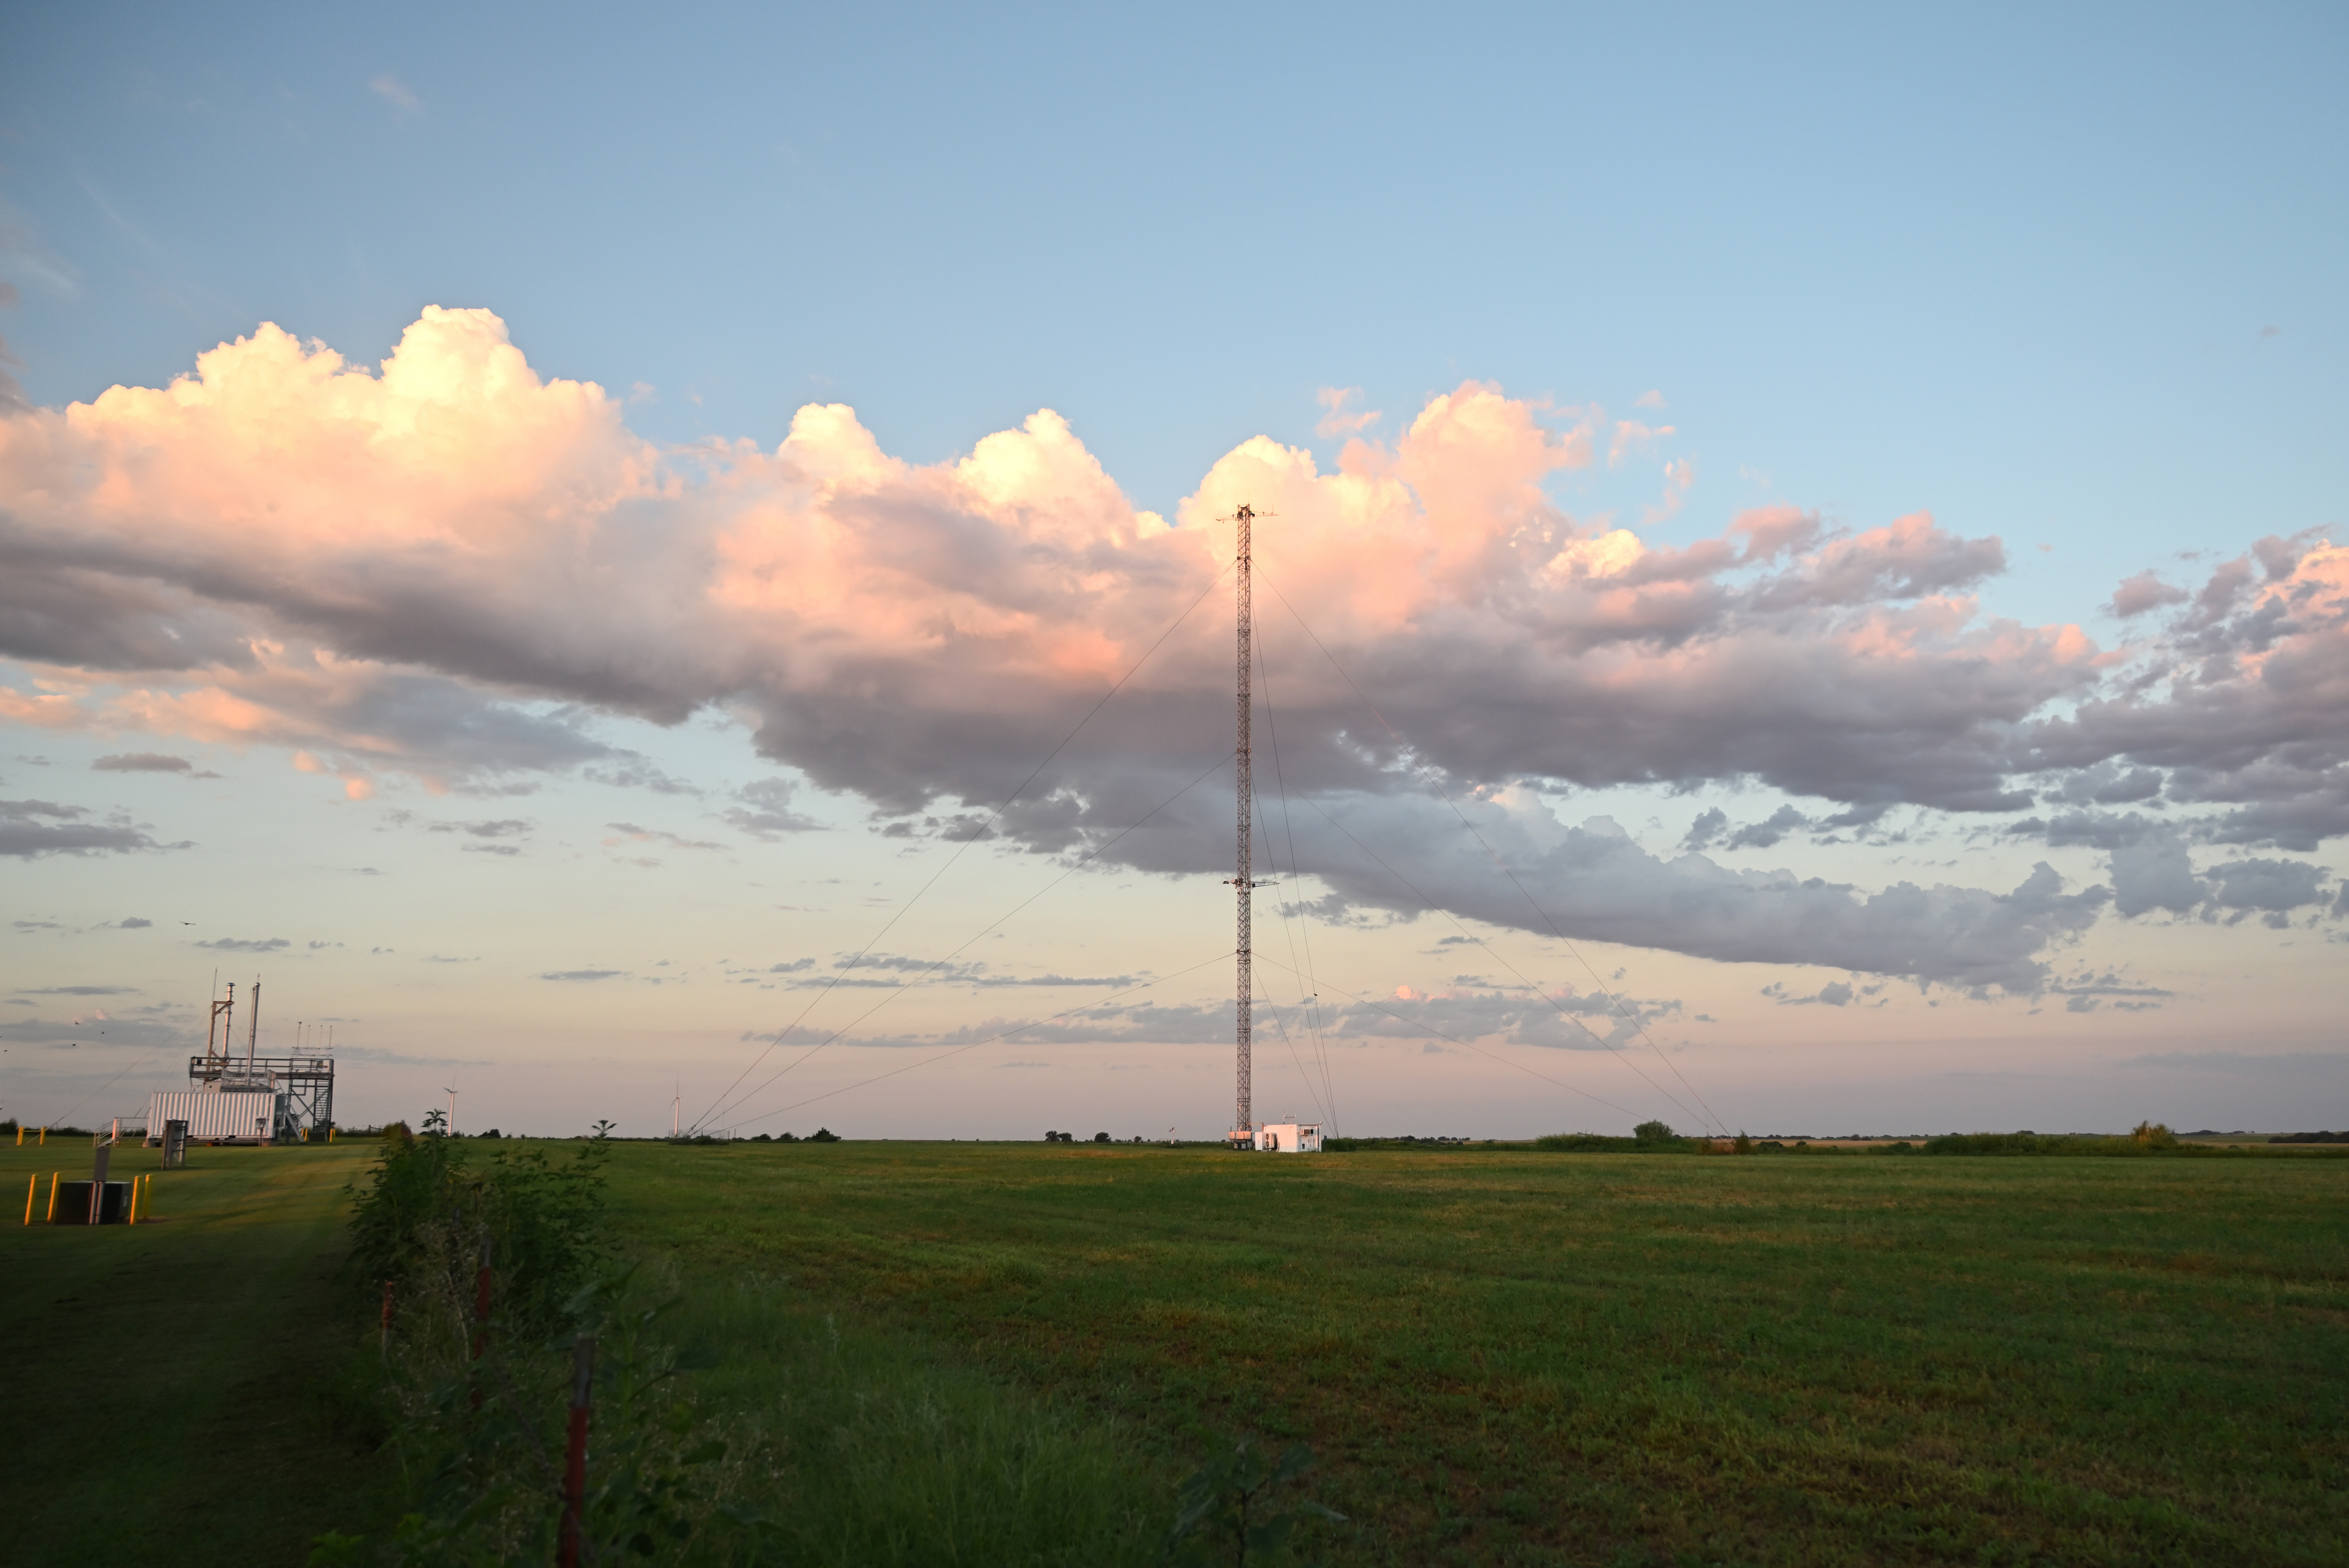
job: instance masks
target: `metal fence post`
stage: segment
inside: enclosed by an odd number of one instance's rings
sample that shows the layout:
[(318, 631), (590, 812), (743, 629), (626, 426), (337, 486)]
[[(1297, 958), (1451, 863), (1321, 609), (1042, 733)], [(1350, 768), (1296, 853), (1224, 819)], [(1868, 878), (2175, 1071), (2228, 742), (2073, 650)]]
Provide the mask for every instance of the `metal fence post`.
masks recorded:
[(577, 1568), (584, 1522), (586, 1453), (595, 1344), (593, 1334), (582, 1333), (575, 1343), (572, 1406), (570, 1411), (563, 1515), (559, 1548), (559, 1568)]

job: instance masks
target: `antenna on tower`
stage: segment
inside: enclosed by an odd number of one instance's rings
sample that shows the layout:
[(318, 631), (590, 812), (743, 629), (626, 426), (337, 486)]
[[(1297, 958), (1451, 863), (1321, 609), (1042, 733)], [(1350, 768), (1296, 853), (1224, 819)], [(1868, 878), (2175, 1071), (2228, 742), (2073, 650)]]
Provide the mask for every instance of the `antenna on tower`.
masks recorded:
[(233, 982), (226, 986), (226, 996), (211, 999), (205, 1058), (208, 1065), (214, 1057), (216, 1038), (218, 1059), (224, 1069), (233, 1058), (233, 1031), (234, 1006), (234, 985)]

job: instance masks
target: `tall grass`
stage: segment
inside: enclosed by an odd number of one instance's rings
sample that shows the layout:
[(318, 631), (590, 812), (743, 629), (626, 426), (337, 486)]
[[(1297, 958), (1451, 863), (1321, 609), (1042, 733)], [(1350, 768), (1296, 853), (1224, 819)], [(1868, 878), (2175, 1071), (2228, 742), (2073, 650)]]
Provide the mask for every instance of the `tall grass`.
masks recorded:
[[(393, 1128), (365, 1182), (353, 1184), (353, 1274), (392, 1281), (398, 1311), (389, 1337), (367, 1334), (344, 1389), (373, 1406), (402, 1477), (405, 1510), (395, 1524), (319, 1538), (315, 1564), (487, 1564), (549, 1557), (557, 1528), (571, 1348), (580, 1334), (598, 1344), (585, 1532), (590, 1548), (653, 1563), (1092, 1564), (1154, 1562), (1172, 1511), (1173, 1482), (1139, 1460), (1127, 1430), (1071, 1402), (1015, 1390), (912, 1339), (811, 1304), (771, 1274), (681, 1270), (667, 1253), (650, 1269), (611, 1263), (619, 1249), (604, 1215), (605, 1141), (597, 1139), (562, 1165), (525, 1152), (473, 1163), (452, 1140)], [(490, 1333), (476, 1341), (474, 1278), (485, 1239), (496, 1262)]]

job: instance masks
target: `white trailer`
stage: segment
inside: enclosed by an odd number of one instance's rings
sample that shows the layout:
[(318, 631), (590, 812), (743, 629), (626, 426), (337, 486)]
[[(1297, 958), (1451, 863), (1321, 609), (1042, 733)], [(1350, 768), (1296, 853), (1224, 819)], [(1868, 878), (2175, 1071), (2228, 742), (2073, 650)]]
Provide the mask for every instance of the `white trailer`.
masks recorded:
[(1261, 1151), (1301, 1153), (1321, 1151), (1321, 1129), (1318, 1123), (1266, 1123), (1257, 1130), (1256, 1148)]
[(197, 1089), (179, 1091), (159, 1091), (150, 1095), (147, 1116), (147, 1142), (151, 1145), (160, 1142), (167, 1121), (186, 1122), (189, 1143), (265, 1144), (272, 1141), (285, 1112), (285, 1095), (265, 1090)]

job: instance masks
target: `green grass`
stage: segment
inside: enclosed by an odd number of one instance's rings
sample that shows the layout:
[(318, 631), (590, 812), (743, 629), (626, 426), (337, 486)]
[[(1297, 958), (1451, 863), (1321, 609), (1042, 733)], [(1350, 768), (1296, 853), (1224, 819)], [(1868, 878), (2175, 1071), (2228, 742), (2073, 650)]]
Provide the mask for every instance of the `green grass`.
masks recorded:
[[(784, 1523), (788, 1562), (1148, 1563), (1183, 1477), (1230, 1434), (1309, 1441), (1324, 1458), (1311, 1491), (1357, 1522), (1318, 1532), (1312, 1548), (1337, 1563), (2336, 1563), (2349, 1555), (2349, 1161), (2327, 1159), (1704, 1158), (1423, 1150), (1284, 1159), (1157, 1148), (885, 1144), (617, 1148), (610, 1171), (620, 1242), (687, 1299), (672, 1327), (726, 1357), (697, 1380), (700, 1408), (761, 1457), (737, 1479), (750, 1501)], [(300, 1561), (300, 1542), (330, 1526), (378, 1534), (397, 1505), (395, 1479), (328, 1423), (317, 1387), (343, 1385), (365, 1329), (331, 1294), (340, 1186), (369, 1150), (193, 1150), (194, 1170), (158, 1183), (167, 1223), (134, 1230), (8, 1229), (0, 1321), (16, 1352), (1, 1389), (16, 1437), (0, 1491), (14, 1560), (171, 1549), (176, 1560)], [(0, 1150), (17, 1207), (36, 1150)], [(47, 1151), (38, 1169), (88, 1167), (79, 1147)]]
[[(88, 1140), (52, 1139), (47, 1148), (0, 1146), (0, 1343), (8, 1348), (0, 1393), (9, 1436), (0, 1487), (0, 1558), (23, 1563), (150, 1560), (188, 1563), (301, 1563), (306, 1540), (385, 1495), (384, 1476), (366, 1442), (336, 1430), (316, 1391), (348, 1352), (331, 1274), (341, 1252), (342, 1188), (367, 1150), (191, 1149), (187, 1170), (159, 1174), (152, 1187), (160, 1223), (88, 1228), (41, 1224), (51, 1171), (86, 1180), (92, 1155)], [(119, 1147), (109, 1173), (115, 1180), (157, 1171), (160, 1151)], [(33, 1227), (23, 1227), (26, 1179), (37, 1173), (40, 1202)]]
[(1592, 1158), (1486, 1150), (1279, 1159), (1123, 1147), (854, 1145), (621, 1150), (613, 1169), (620, 1222), (634, 1245), (666, 1254), (697, 1294), (761, 1279), (798, 1311), (829, 1311), (1004, 1378), (1056, 1411), (1082, 1408), (1123, 1431), (1136, 1473), (1166, 1486), (1222, 1433), (1308, 1439), (1325, 1456), (1321, 1497), (1359, 1522), (1327, 1544), (1344, 1562), (2333, 1563), (2349, 1553), (2349, 1163), (2328, 1161)]

